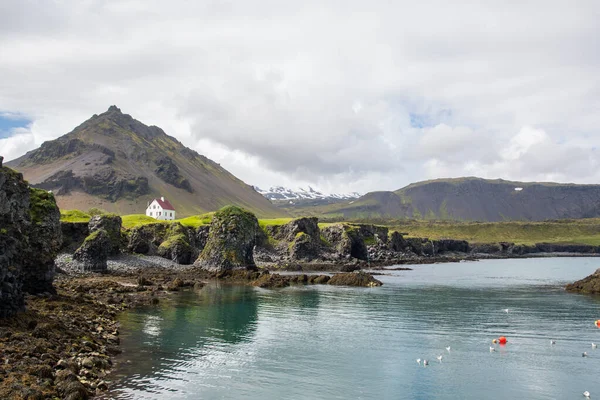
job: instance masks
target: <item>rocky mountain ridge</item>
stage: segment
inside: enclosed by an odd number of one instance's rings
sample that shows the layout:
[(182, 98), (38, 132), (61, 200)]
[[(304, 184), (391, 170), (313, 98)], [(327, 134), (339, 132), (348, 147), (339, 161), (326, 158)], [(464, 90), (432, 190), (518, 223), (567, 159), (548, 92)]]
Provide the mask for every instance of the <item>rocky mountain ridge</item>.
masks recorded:
[(188, 148), (156, 126), (148, 126), (128, 115), (115, 106), (111, 106), (106, 112), (93, 116), (70, 132), (54, 140), (43, 143), (40, 147), (15, 160), (8, 162), (8, 166), (22, 173), (33, 186), (53, 191), (61, 209), (87, 209), (95, 207), (122, 214), (144, 213), (147, 201), (155, 197), (164, 196), (170, 199), (181, 217), (216, 210), (228, 204), (236, 204), (249, 209), (261, 216), (279, 216), (283, 213), (250, 187), (213, 161)]
[[(471, 177), (466, 178), (440, 179), (414, 183), (395, 191), (370, 192), (357, 199), (351, 204), (336, 204), (318, 211), (325, 217), (332, 216), (348, 219), (401, 219), (405, 218), (439, 220), (481, 221), (490, 222), (512, 220), (535, 221), (555, 219), (600, 217), (600, 185), (567, 184), (544, 182), (518, 182), (499, 179), (493, 180)], [(310, 208), (303, 211), (310, 212)]]

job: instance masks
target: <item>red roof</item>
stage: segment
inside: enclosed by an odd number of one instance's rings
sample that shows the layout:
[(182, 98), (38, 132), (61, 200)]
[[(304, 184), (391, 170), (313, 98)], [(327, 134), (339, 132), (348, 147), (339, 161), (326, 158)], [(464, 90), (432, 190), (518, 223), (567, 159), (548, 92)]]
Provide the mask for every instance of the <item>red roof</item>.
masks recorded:
[(169, 201), (165, 199), (164, 201), (159, 198), (155, 198), (151, 203), (155, 201), (157, 202), (162, 209), (167, 210), (171, 210), (175, 211), (175, 209)]

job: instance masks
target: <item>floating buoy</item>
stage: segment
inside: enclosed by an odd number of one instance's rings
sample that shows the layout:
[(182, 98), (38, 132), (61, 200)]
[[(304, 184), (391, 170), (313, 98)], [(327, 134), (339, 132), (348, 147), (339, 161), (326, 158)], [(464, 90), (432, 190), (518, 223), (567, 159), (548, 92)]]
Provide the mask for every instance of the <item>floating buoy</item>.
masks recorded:
[(493, 344), (497, 344), (498, 342), (498, 340), (497, 339), (493, 339), (492, 342)]
[(596, 320), (595, 323), (595, 324), (599, 329), (600, 327), (600, 320)]
[(502, 336), (498, 338), (498, 342), (501, 344), (506, 344), (507, 342), (507, 341), (506, 337)]

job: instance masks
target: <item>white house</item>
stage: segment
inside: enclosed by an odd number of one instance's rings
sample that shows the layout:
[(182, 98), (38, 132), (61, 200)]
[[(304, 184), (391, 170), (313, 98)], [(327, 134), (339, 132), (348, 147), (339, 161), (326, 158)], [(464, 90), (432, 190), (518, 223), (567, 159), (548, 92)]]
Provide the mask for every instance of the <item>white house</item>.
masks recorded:
[(154, 218), (158, 220), (174, 220), (176, 217), (176, 212), (174, 208), (169, 201), (163, 197), (157, 198), (148, 203), (148, 206), (146, 211), (146, 215), (150, 217)]

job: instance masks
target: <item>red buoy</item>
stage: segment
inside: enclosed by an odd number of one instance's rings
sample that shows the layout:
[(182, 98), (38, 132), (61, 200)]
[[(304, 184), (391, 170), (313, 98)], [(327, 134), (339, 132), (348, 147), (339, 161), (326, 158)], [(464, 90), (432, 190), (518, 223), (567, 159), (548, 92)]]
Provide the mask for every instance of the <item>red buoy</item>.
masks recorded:
[(506, 337), (502, 336), (500, 338), (499, 336), (498, 342), (501, 344), (506, 344), (507, 342), (507, 341)]
[(600, 327), (600, 320), (596, 320), (595, 323), (595, 324), (599, 329)]

